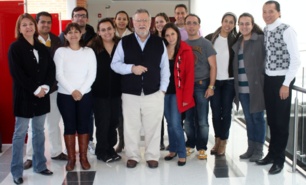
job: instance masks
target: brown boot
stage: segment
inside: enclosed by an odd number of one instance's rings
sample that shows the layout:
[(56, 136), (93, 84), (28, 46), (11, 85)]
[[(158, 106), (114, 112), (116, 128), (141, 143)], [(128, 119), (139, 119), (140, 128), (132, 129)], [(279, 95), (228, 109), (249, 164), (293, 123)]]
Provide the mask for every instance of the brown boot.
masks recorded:
[(86, 170), (90, 169), (91, 166), (90, 165), (87, 158), (87, 152), (88, 148), (89, 136), (88, 134), (78, 134), (79, 151), (80, 162), (82, 167), (82, 169)]
[(215, 137), (215, 145), (213, 147), (210, 152), (211, 152), (211, 156), (212, 155), (218, 154), (217, 153), (220, 143), (220, 138), (219, 137)]
[(122, 151), (124, 147), (124, 142), (123, 127), (123, 123), (124, 122), (120, 121), (118, 129), (119, 141), (119, 142), (115, 150), (116, 152), (117, 153), (123, 152)]
[(222, 156), (225, 155), (226, 148), (227, 142), (227, 140), (221, 140), (220, 138), (220, 142), (219, 147), (217, 153), (218, 156)]
[(68, 156), (68, 161), (66, 165), (66, 171), (70, 171), (74, 170), (76, 161), (75, 150), (75, 136), (74, 134), (72, 135), (64, 135), (65, 142), (67, 150)]

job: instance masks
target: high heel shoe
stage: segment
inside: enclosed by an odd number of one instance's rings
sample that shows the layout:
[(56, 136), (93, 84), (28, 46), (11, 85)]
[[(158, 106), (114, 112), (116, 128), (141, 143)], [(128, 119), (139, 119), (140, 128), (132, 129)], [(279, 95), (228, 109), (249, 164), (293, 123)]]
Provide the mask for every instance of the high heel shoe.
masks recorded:
[(180, 161), (177, 162), (178, 166), (184, 166), (186, 163), (187, 159), (186, 157), (184, 162)]
[(171, 154), (169, 154), (163, 158), (167, 161), (171, 160), (177, 156), (177, 154), (176, 152), (174, 156), (171, 156)]

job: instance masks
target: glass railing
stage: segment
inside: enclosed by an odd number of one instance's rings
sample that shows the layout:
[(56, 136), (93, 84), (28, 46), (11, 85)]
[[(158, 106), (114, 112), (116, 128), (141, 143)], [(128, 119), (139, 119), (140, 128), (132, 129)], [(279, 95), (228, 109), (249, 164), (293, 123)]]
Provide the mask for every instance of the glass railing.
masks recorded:
[(289, 157), (292, 161), (292, 171), (295, 172), (298, 166), (304, 172), (306, 172), (306, 127), (305, 123), (306, 119), (305, 115), (306, 111), (306, 102), (304, 98), (306, 94), (306, 89), (296, 86), (293, 87), (295, 94), (294, 103), (293, 108), (291, 112), (290, 127), (290, 133), (286, 151), (288, 155), (286, 156)]
[[(289, 137), (287, 146), (286, 151), (287, 160), (292, 166), (292, 172), (299, 170), (302, 174), (306, 176), (306, 93), (305, 82), (306, 78), (305, 69), (306, 65), (302, 63), (301, 67), (296, 77), (296, 80), (293, 88), (292, 95), (292, 101), (289, 132)], [(240, 105), (240, 109), (234, 113), (234, 119), (243, 123), (245, 123), (244, 116)], [(301, 61), (306, 61), (306, 50), (300, 51), (301, 55)], [(270, 133), (268, 125), (266, 131), (266, 141), (269, 142), (270, 140)]]

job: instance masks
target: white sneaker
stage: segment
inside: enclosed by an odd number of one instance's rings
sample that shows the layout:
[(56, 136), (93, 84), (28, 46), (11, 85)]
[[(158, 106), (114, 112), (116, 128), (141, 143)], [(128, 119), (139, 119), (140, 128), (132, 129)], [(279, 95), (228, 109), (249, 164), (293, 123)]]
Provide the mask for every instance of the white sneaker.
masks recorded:
[(88, 151), (91, 153), (89, 154), (95, 155), (95, 144), (91, 141), (89, 141), (88, 146)]

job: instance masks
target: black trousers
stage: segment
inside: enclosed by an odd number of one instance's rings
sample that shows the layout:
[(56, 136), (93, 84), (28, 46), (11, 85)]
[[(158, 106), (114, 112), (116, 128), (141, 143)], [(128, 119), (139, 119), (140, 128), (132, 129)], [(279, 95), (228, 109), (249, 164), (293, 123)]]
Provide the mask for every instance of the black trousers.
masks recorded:
[(82, 99), (79, 101), (75, 101), (72, 96), (73, 95), (69, 95), (58, 93), (57, 99), (57, 103), (58, 107), (63, 119), (64, 125), (64, 134), (67, 135), (71, 135), (76, 133), (81, 134), (89, 134), (89, 127), (90, 121), (92, 114), (92, 96), (91, 92), (88, 93), (83, 95)]
[(100, 157), (107, 155), (113, 156), (114, 152), (115, 152), (113, 147), (116, 145), (117, 141), (117, 133), (116, 128), (117, 128), (119, 124), (120, 112), (121, 108), (120, 110), (121, 97), (111, 98), (96, 98), (95, 96), (93, 106), (94, 114), (96, 129), (96, 138), (97, 142), (96, 147), (95, 154)]
[(264, 86), (264, 93), (266, 109), (267, 120), (270, 130), (270, 140), (269, 151), (268, 155), (274, 159), (274, 163), (282, 165), (285, 161), (285, 152), (287, 144), (289, 133), (289, 126), (290, 118), (291, 104), (292, 86), (295, 80), (292, 81), (289, 88), (289, 96), (287, 99), (283, 100), (280, 99), (279, 91), (286, 76), (269, 76), (265, 75)]

